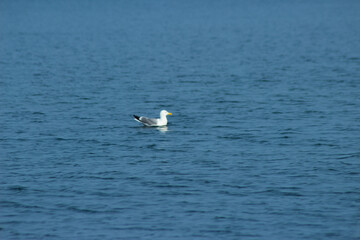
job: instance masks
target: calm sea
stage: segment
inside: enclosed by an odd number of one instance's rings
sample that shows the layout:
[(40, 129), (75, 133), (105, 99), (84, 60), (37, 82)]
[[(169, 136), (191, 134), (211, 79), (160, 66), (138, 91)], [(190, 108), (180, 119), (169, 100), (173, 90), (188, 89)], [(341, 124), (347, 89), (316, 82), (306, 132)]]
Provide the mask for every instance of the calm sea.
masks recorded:
[[(64, 1), (26, 0), (0, 0), (0, 239), (58, 239), (189, 240), (241, 239), (264, 240), (339, 239), (352, 240), (360, 238), (360, 0), (253, 1), (173, 0), (136, 1), (94, 0)], [(132, 114), (157, 117), (163, 108), (173, 113), (166, 128), (147, 128), (132, 120)]]

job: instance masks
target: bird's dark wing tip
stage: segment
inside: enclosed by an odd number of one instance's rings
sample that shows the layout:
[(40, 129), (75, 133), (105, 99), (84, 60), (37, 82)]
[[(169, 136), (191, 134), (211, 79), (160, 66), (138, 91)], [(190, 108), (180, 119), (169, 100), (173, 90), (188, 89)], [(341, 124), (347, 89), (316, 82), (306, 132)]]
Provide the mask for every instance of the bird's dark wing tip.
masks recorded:
[(136, 120), (140, 120), (140, 117), (136, 115), (133, 115), (133, 116)]

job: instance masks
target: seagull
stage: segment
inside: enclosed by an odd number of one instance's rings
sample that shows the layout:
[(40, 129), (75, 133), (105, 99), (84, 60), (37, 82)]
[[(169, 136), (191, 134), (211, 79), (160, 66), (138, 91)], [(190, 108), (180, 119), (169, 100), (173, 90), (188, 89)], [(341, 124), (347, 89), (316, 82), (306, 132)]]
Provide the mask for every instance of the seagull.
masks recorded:
[(135, 120), (145, 125), (146, 126), (151, 127), (166, 126), (167, 124), (167, 115), (172, 115), (172, 113), (165, 111), (167, 110), (162, 110), (160, 113), (160, 119), (158, 118), (149, 118), (141, 116), (142, 117), (136, 116), (138, 115), (133, 115), (134, 119)]

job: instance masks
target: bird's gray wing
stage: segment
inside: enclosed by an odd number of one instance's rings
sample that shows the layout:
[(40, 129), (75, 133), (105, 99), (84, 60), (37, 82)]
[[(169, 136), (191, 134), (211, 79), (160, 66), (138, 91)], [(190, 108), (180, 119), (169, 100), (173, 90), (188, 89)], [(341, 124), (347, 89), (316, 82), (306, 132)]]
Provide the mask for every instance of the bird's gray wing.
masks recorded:
[(139, 120), (140, 122), (148, 126), (156, 126), (157, 124), (157, 119), (152, 118), (140, 117)]

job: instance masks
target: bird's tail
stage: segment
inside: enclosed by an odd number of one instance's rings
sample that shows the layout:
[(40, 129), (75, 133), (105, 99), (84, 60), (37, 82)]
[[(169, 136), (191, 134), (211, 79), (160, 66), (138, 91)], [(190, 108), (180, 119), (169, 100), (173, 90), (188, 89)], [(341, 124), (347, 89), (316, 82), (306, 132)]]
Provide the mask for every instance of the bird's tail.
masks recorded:
[(140, 117), (136, 115), (133, 115), (133, 116), (135, 120), (140, 122)]

